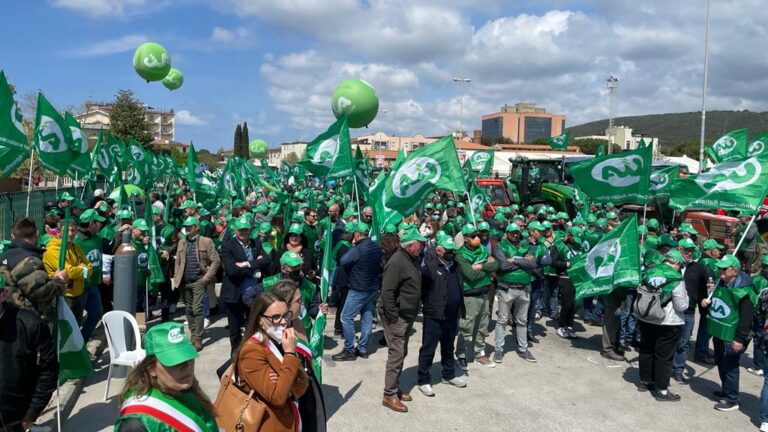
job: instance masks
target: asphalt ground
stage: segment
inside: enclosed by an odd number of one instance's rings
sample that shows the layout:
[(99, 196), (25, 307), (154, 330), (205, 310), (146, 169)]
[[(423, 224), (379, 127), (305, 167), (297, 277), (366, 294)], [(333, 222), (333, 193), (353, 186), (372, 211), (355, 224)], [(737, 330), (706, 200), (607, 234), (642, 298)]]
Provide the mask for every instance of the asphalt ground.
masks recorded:
[[(381, 405), (387, 349), (378, 343), (384, 337), (380, 326), (376, 326), (369, 346), (370, 358), (348, 362), (333, 362), (330, 357), (341, 349), (342, 339), (332, 336), (332, 315), (326, 330), (323, 385), (330, 431), (561, 431), (683, 431), (706, 430), (731, 432), (757, 430), (761, 391), (763, 379), (747, 372), (746, 367), (751, 365), (752, 346), (742, 360), (740, 410), (724, 413), (713, 410), (712, 392), (719, 389), (719, 380), (716, 367), (689, 362), (686, 373), (692, 378), (688, 385), (671, 384), (670, 390), (681, 395), (681, 402), (658, 403), (646, 392), (638, 392), (636, 386), (639, 380), (636, 351), (627, 353), (627, 362), (613, 362), (600, 357), (600, 327), (585, 325), (577, 318), (578, 339), (566, 340), (556, 336), (553, 321), (546, 316), (536, 324), (540, 342), (531, 348), (539, 362), (530, 364), (516, 356), (513, 332), (507, 334), (504, 362), (491, 369), (470, 363), (466, 389), (440, 384), (439, 348), (431, 372), (436, 397), (426, 398), (416, 389), (418, 353), (421, 341), (421, 318), (417, 320), (410, 338), (409, 349), (401, 379), (401, 390), (412, 393), (414, 401), (406, 403), (409, 413), (396, 413)], [(109, 400), (102, 401), (106, 384), (108, 357), (107, 353), (100, 358), (94, 375), (86, 380), (83, 390), (61, 430), (83, 432), (111, 430), (118, 411), (117, 396), (123, 383), (122, 379), (112, 379)], [(196, 363), (196, 374), (203, 388), (212, 399), (220, 386), (215, 371), (230, 356), (225, 317), (218, 315), (206, 333), (205, 348)]]

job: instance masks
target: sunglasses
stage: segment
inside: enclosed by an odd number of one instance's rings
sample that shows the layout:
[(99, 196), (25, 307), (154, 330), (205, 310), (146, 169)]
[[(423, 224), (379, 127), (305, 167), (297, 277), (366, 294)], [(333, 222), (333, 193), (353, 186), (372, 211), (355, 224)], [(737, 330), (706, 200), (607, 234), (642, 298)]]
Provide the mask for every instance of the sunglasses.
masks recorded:
[(293, 312), (289, 311), (282, 315), (278, 314), (270, 316), (263, 316), (263, 318), (269, 321), (274, 325), (280, 324), (279, 323), (284, 319), (286, 323), (291, 321), (293, 316)]

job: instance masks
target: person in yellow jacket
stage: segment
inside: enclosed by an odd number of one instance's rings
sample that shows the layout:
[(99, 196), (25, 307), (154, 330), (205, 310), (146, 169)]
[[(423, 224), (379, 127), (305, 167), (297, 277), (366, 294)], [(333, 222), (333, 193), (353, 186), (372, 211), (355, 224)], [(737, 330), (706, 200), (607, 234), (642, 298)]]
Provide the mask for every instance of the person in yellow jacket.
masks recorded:
[[(77, 225), (75, 220), (70, 220), (68, 231), (68, 240), (64, 270), (67, 272), (68, 282), (64, 294), (67, 303), (80, 325), (83, 317), (83, 303), (85, 282), (92, 271), (92, 266), (80, 246), (74, 243), (77, 233)], [(53, 277), (59, 269), (59, 258), (62, 242), (62, 234), (64, 227), (64, 220), (58, 222), (58, 231), (55, 237), (50, 239), (43, 255), (43, 262), (49, 276)]]

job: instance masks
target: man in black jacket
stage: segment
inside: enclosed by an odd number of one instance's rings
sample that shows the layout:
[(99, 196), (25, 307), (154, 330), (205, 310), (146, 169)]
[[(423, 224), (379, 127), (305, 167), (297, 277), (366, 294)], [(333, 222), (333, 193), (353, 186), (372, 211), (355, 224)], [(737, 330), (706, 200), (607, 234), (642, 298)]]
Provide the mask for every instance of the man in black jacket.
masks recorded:
[(13, 302), (19, 307), (35, 310), (42, 319), (50, 322), (55, 318), (57, 300), (65, 288), (68, 279), (66, 270), (56, 271), (54, 278), (49, 278), (42, 260), (44, 250), (37, 247), (38, 237), (38, 232), (35, 222), (27, 218), (23, 218), (15, 223), (12, 232), (13, 240), (6, 253), (0, 256), (0, 269), (12, 291), (9, 295), (13, 297)]
[(10, 303), (6, 303), (9, 297), (8, 289), (5, 284), (4, 278), (0, 276), (0, 430), (28, 430), (48, 403), (56, 387), (59, 367), (56, 352), (50, 332), (47, 326), (33, 310), (20, 309)]
[(384, 333), (388, 348), (388, 356), (385, 372), (385, 384), (382, 405), (397, 412), (407, 412), (408, 408), (401, 401), (412, 401), (412, 396), (399, 390), (399, 379), (407, 352), (409, 334), (418, 313), (421, 296), (421, 274), (418, 261), (425, 238), (414, 228), (402, 232), (400, 247), (385, 264), (382, 281), (381, 294), (377, 309), (382, 321)]
[(254, 273), (260, 268), (264, 268), (270, 266), (270, 256), (258, 255), (254, 248), (254, 242), (250, 239), (251, 225), (247, 217), (241, 217), (233, 221), (236, 235), (222, 243), (220, 256), (224, 272), (220, 298), (226, 305), (230, 341), (232, 353), (238, 347), (242, 339), (241, 328), (247, 323), (248, 313), (248, 308), (243, 300), (243, 294), (250, 295), (254, 290), (258, 290), (257, 283)]
[(690, 238), (685, 238), (679, 242), (678, 247), (684, 259), (683, 268), (683, 273), (685, 285), (688, 294), (689, 302), (689, 307), (684, 313), (684, 324), (673, 362), (672, 378), (677, 382), (682, 384), (688, 381), (683, 375), (689, 350), (689, 341), (694, 328), (695, 318), (695, 312), (700, 301), (708, 296), (707, 288), (708, 278), (712, 277), (710, 270), (704, 265), (694, 260), (694, 253), (697, 246)]
[(418, 389), (426, 396), (431, 397), (435, 395), (431, 385), (430, 371), (438, 342), (441, 348), (442, 382), (461, 388), (466, 387), (466, 382), (455, 375), (454, 343), (458, 330), (458, 319), (463, 310), (462, 277), (460, 268), (454, 260), (456, 247), (451, 237), (447, 236), (440, 240), (437, 247), (429, 249), (425, 255), (425, 264), (422, 268), (422, 291), (421, 295), (424, 315), (422, 345), (419, 352), (418, 367)]

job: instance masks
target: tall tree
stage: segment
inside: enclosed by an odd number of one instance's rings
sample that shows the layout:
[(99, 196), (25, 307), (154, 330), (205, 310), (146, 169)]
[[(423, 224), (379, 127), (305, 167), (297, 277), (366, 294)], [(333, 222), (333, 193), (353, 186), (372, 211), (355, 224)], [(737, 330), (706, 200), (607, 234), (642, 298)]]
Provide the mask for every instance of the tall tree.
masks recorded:
[(250, 157), (249, 152), (249, 144), (250, 142), (247, 122), (244, 122), (242, 132), (242, 153), (241, 157), (247, 159)]
[(240, 124), (238, 124), (235, 131), (234, 140), (233, 151), (235, 156), (241, 156), (242, 146), (242, 129)]
[(136, 98), (131, 90), (118, 90), (117, 94), (110, 113), (110, 133), (126, 142), (132, 137), (146, 149), (150, 146), (153, 138), (146, 120), (146, 111), (142, 103)]

